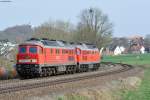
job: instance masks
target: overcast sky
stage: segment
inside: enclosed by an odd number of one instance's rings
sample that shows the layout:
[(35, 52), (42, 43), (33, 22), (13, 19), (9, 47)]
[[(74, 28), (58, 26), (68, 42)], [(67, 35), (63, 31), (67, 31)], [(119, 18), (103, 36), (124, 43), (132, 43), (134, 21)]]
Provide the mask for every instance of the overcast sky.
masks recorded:
[(30, 24), (34, 26), (37, 26), (44, 22), (50, 20), (48, 19), (57, 20), (64, 20), (69, 21), (75, 24), (78, 22), (78, 16), (81, 10), (85, 9), (86, 8), (95, 7), (100, 8), (103, 12), (107, 14), (114, 25), (114, 36), (120, 36), (118, 37), (125, 36), (129, 36), (132, 34), (138, 34), (143, 35), (150, 34), (150, 0), (12, 0), (13, 2), (8, 3), (0, 2), (0, 30), (2, 30), (8, 27), (16, 25), (26, 24)]

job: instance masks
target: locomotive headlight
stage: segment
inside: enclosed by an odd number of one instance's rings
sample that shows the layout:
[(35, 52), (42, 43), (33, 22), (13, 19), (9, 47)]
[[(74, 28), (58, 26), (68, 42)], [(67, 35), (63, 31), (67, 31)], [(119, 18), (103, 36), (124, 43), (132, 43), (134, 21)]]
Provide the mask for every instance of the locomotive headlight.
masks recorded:
[(37, 61), (37, 59), (22, 59), (18, 61), (21, 63), (27, 63), (31, 62), (36, 63)]
[(19, 60), (20, 63), (24, 63), (29, 62), (31, 61), (28, 59), (23, 59)]

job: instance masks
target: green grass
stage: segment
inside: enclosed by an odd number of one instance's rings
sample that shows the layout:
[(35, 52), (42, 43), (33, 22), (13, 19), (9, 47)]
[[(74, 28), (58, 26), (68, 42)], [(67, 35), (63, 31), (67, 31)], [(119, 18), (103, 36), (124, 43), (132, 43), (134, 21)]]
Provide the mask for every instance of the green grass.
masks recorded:
[[(141, 84), (137, 90), (126, 90), (120, 91), (119, 95), (121, 95), (122, 99), (123, 100), (150, 100), (150, 54), (128, 54), (128, 55), (112, 56), (104, 56), (102, 61), (105, 62), (119, 62), (128, 64), (137, 65), (144, 65), (148, 66), (145, 70), (144, 77)], [(87, 100), (87, 98), (83, 96), (75, 95), (67, 95), (69, 96), (60, 97), (56, 100)]]
[(150, 100), (150, 68), (145, 71), (144, 79), (143, 79), (141, 84), (139, 88), (135, 91), (126, 91), (123, 95), (123, 100)]
[(69, 95), (61, 97), (57, 97), (59, 98), (56, 100), (88, 100), (88, 98), (83, 96), (75, 95), (69, 94)]
[(112, 56), (104, 56), (102, 61), (107, 62), (119, 62), (128, 64), (137, 65), (142, 65), (149, 66), (145, 69), (144, 78), (143, 77), (142, 82), (139, 88), (136, 90), (129, 91), (129, 90), (120, 91), (121, 93), (122, 98), (124, 98), (121, 100), (150, 100), (150, 54), (128, 54), (128, 55)]
[(149, 65), (150, 63), (150, 54), (130, 54), (126, 55), (114, 56), (103, 56), (103, 60), (101, 61), (108, 62), (117, 62), (129, 64), (136, 65)]

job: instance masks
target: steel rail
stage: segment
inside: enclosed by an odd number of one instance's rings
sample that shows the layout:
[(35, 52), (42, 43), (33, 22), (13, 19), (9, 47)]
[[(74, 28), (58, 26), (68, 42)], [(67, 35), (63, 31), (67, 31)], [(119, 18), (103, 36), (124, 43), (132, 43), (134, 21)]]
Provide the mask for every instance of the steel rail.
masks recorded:
[[(44, 81), (36, 83), (30, 83), (17, 86), (13, 86), (4, 88), (0, 88), (0, 94), (8, 93), (13, 92), (24, 90), (37, 88), (42, 87), (51, 86), (60, 84), (72, 82), (77, 81), (88, 79), (89, 79), (97, 77), (110, 75), (119, 73), (127, 71), (133, 68), (135, 68), (131, 65), (119, 63), (105, 62), (104, 62), (100, 64), (102, 64), (107, 65), (105, 66), (111, 65), (116, 66), (120, 65), (118, 66), (122, 66), (122, 67), (116, 70), (108, 71), (106, 72), (96, 73), (88, 75), (80, 76), (76, 77), (66, 78), (54, 80)], [(74, 75), (76, 75), (75, 73)]]

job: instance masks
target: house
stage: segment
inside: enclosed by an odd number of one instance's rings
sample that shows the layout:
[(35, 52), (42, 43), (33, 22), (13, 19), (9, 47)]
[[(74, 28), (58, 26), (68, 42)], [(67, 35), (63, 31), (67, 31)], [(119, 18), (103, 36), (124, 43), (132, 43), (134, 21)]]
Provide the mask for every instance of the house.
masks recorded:
[(5, 55), (9, 54), (7, 53), (14, 49), (17, 44), (12, 43), (7, 40), (8, 41), (4, 40), (0, 40), (0, 56)]
[(144, 39), (143, 37), (138, 35), (133, 35), (135, 36), (132, 36), (128, 38), (123, 37), (119, 38), (116, 37), (112, 39), (112, 42), (103, 50), (103, 54), (106, 55), (118, 55), (123, 54), (134, 53), (138, 53), (138, 54), (142, 53), (142, 54), (146, 52), (144, 51), (149, 52), (150, 52), (150, 48), (145, 48), (144, 45)]
[(144, 38), (143, 37), (138, 35), (134, 35), (134, 36), (129, 37), (129, 42), (130, 46), (128, 50), (129, 53), (144, 53), (145, 50), (144, 45)]
[(114, 51), (114, 55), (121, 55), (125, 50), (126, 49), (122, 46), (117, 46)]
[(125, 51), (125, 47), (123, 46), (114, 46), (110, 45), (110, 46), (104, 49), (102, 53), (104, 55), (120, 55), (124, 53)]
[(144, 54), (145, 52), (145, 47), (143, 45), (140, 50), (141, 54)]

